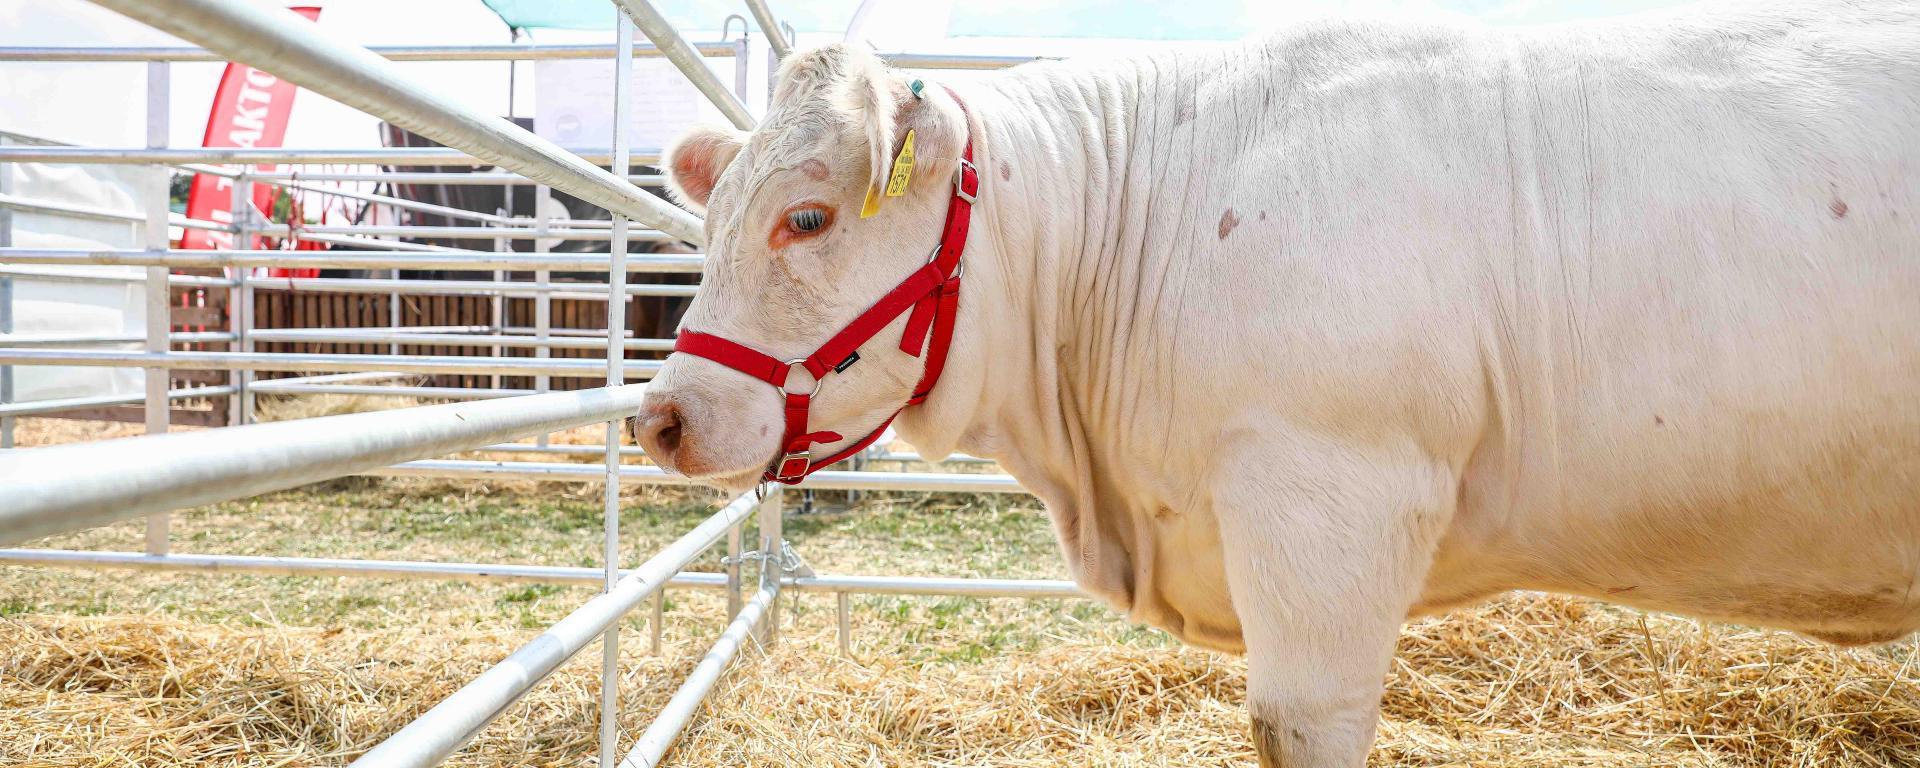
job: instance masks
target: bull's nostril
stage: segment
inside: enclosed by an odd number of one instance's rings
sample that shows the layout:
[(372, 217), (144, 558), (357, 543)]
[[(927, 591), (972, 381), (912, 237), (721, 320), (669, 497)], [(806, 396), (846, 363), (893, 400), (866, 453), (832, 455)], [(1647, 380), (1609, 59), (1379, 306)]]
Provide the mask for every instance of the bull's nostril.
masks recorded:
[(637, 427), (642, 437), (640, 444), (658, 463), (669, 464), (680, 447), (683, 423), (680, 411), (671, 401), (657, 401), (646, 404), (639, 415)]
[(676, 415), (670, 423), (656, 433), (655, 442), (663, 451), (670, 455), (678, 451), (682, 430), (681, 425)]

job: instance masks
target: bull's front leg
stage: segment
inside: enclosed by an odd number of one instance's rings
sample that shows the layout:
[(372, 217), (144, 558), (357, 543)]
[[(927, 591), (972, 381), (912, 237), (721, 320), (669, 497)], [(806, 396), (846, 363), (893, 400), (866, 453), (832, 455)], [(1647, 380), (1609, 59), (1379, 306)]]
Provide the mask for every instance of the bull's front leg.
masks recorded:
[(1353, 768), (1364, 764), (1376, 730), (1380, 697), (1399, 631), (1418, 594), (1434, 551), (1452, 514), (1457, 483), (1445, 464), (1406, 450), (1339, 443), (1319, 436), (1273, 440), (1240, 453), (1214, 487), (1230, 590), (1243, 630), (1249, 666), (1248, 702), (1261, 768)]

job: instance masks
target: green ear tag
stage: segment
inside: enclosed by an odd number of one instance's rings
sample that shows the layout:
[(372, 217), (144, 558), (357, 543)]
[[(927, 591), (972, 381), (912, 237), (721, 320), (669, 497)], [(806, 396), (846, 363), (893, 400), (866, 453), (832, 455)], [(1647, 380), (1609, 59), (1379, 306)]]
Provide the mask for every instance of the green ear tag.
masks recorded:
[(918, 79), (914, 79), (909, 83), (909, 87), (913, 95), (916, 99), (924, 98), (923, 92), (924, 84), (922, 80)]

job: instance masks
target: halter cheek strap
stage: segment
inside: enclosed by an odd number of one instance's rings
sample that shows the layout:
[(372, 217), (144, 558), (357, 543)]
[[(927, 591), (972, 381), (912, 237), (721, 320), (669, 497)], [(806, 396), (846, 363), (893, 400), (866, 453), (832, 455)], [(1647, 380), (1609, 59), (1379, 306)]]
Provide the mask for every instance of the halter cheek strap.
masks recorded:
[[(944, 368), (956, 319), (962, 272), (960, 260), (969, 234), (971, 210), (979, 188), (979, 174), (973, 163), (973, 146), (969, 135), (955, 173), (941, 239), (932, 258), (807, 357), (783, 361), (726, 338), (695, 331), (682, 331), (675, 342), (675, 351), (709, 359), (772, 385), (783, 398), (785, 427), (780, 454), (763, 473), (763, 480), (790, 485), (799, 483), (810, 474), (859, 452), (877, 440), (903, 409), (924, 402), (937, 383)], [(812, 459), (811, 446), (844, 440), (838, 432), (808, 431), (810, 404), (828, 375), (845, 371), (859, 360), (857, 350), (903, 313), (909, 313), (898, 348), (915, 358), (925, 354), (922, 377), (905, 403), (868, 435), (829, 457)], [(786, 387), (794, 367), (804, 368), (814, 381), (811, 390), (799, 393)], [(949, 88), (948, 92), (965, 113), (965, 105)]]

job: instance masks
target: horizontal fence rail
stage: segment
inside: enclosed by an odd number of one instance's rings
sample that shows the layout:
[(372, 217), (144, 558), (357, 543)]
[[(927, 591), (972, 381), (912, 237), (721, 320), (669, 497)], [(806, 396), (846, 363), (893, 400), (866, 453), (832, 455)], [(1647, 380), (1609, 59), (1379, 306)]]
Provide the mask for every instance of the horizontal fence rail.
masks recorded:
[[(7, 145), (0, 147), (0, 162), (15, 163), (173, 165), (211, 164), (228, 165), (390, 165), (484, 167), (507, 165), (455, 148), (412, 148), (408, 147), (339, 149), (333, 148), (125, 148)], [(612, 164), (612, 154), (595, 150), (567, 150), (555, 148), (559, 152), (585, 163)], [(630, 165), (658, 165), (660, 151), (643, 149), (632, 153), (629, 158)], [(528, 177), (532, 183), (550, 184), (550, 181)]]
[[(84, 409), (140, 403), (147, 397), (144, 393), (83, 396), (0, 404), (0, 417), (15, 417), (32, 416)], [(232, 387), (223, 385), (171, 389), (167, 394), (168, 401), (230, 395), (236, 390)]]
[[(555, 298), (580, 298), (603, 299), (608, 295), (607, 285), (599, 283), (548, 283), (446, 280), (419, 280), (367, 278), (295, 278), (272, 277), (249, 279), (254, 290), (271, 290), (334, 293), (365, 293), (411, 295), (486, 295), (533, 296), (550, 293)], [(697, 285), (655, 284), (631, 284), (622, 290), (626, 296), (691, 297), (696, 293)]]
[[(356, 355), (293, 354), (285, 353), (177, 352), (160, 353), (127, 351), (10, 349), (0, 345), (0, 365), (41, 365), (162, 368), (168, 369), (330, 372), (399, 372), (403, 373), (536, 375), (589, 378), (604, 375), (604, 362), (593, 359), (500, 358), (477, 356)], [(647, 378), (658, 370), (660, 362), (635, 360), (625, 363), (624, 370), (629, 378)]]
[[(597, 44), (569, 45), (371, 46), (367, 50), (391, 61), (515, 61), (567, 59), (611, 59), (615, 53), (614, 46)], [(227, 57), (201, 48), (181, 47), (8, 47), (0, 47), (0, 62), (226, 62)], [(876, 54), (889, 65), (905, 69), (948, 70), (994, 70), (1056, 58), (1044, 56), (934, 54), (883, 52)], [(702, 57), (731, 57), (736, 51), (731, 43), (712, 42), (692, 44)], [(635, 57), (657, 58), (663, 55), (655, 46), (635, 45)]]
[(143, 515), (246, 497), (415, 459), (626, 416), (636, 411), (645, 390), (643, 384), (499, 400), (450, 404), (183, 433), (157, 435), (0, 453), (0, 477), (6, 478), (6, 492), (0, 495), (0, 544), (12, 544), (47, 535), (110, 523)]
[[(255, 342), (356, 343), (394, 343), (408, 345), (532, 347), (532, 348), (602, 350), (607, 346), (603, 338), (585, 337), (551, 337), (545, 338), (492, 334), (452, 334), (410, 333), (403, 329), (369, 328), (354, 330), (310, 329), (254, 330), (249, 334)], [(627, 338), (621, 342), (626, 350), (653, 351), (672, 351), (674, 339), (645, 339)], [(8, 346), (5, 337), (0, 337), (0, 346)]]
[[(1026, 493), (1025, 489), (1009, 475), (917, 472), (882, 472), (826, 470), (809, 476), (801, 489), (981, 493)], [(365, 471), (366, 475), (395, 477), (402, 476), (453, 479), (485, 479), (578, 482), (599, 482), (604, 479), (602, 466), (543, 462), (524, 462), (424, 459)], [(620, 469), (620, 479), (646, 484), (694, 484), (685, 477), (668, 473), (654, 465), (623, 465)]]
[[(536, 565), (170, 553), (162, 556), (133, 552), (26, 549), (0, 549), (0, 564), (33, 565), (72, 568), (120, 568), (136, 570), (320, 577), (326, 576), (520, 583), (601, 584), (605, 576), (602, 568)], [(822, 575), (809, 577), (791, 577), (783, 580), (783, 588), (798, 592), (989, 598), (1077, 599), (1088, 597), (1069, 581), (887, 576)], [(680, 572), (667, 582), (672, 588), (723, 589), (728, 585), (722, 573)]]
[[(127, 249), (96, 250), (0, 248), (0, 263), (73, 266), (94, 265), (160, 266), (178, 269), (208, 269), (230, 267), (268, 267), (345, 269), (372, 269), (556, 271), (607, 272), (612, 262), (606, 254), (565, 255), (472, 253), (466, 254), (444, 254), (407, 251), (358, 252), (354, 251), (203, 250), (150, 251)], [(629, 273), (698, 274), (705, 259), (697, 254), (628, 254), (625, 265)]]
[[(571, 59), (612, 59), (615, 54), (615, 46), (594, 44), (576, 45), (454, 45), (432, 46), (371, 46), (367, 50), (391, 61), (517, 61)], [(0, 47), (0, 62), (225, 62), (227, 57), (202, 48), (186, 47), (25, 47)], [(730, 57), (736, 52), (732, 43), (711, 42), (694, 45), (701, 55), (711, 57)], [(653, 46), (635, 45), (633, 52), (634, 57), (651, 58), (662, 56)]]

